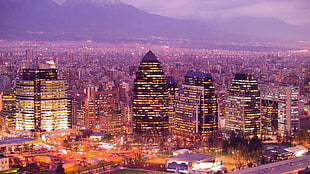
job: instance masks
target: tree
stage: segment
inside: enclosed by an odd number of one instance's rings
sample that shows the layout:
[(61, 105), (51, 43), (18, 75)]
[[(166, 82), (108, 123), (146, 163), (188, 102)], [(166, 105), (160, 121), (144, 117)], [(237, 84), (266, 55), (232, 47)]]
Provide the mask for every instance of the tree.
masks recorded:
[(249, 151), (252, 151), (261, 150), (261, 149), (263, 146), (262, 140), (260, 139), (256, 136), (250, 139), (248, 147), (249, 147)]
[(224, 140), (222, 145), (222, 149), (224, 154), (228, 154), (229, 145), (229, 141), (228, 140)]
[(111, 142), (112, 138), (113, 140), (113, 135), (109, 134), (106, 134), (103, 138), (102, 136), (102, 141)]
[(299, 145), (300, 144), (306, 146), (309, 144), (310, 144), (310, 133), (306, 131), (297, 131), (294, 137), (294, 140), (295, 144)]
[(64, 169), (62, 165), (62, 163), (61, 163), (57, 166), (56, 171), (56, 173), (59, 174), (65, 174)]

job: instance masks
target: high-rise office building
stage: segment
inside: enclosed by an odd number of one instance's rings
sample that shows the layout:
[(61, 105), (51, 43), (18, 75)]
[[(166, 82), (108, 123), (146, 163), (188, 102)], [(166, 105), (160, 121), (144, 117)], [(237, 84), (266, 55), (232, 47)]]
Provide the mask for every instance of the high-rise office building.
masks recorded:
[[(266, 120), (263, 126), (264, 127), (278, 133), (282, 136), (289, 135), (299, 128), (300, 123), (299, 122), (299, 105), (300, 89), (298, 86), (281, 84), (259, 84), (259, 89), (261, 93), (262, 107), (263, 108), (269, 107), (271, 110), (271, 112), (265, 112), (263, 116)], [(271, 127), (267, 125), (273, 125)]]
[(67, 84), (65, 80), (59, 80), (57, 77), (57, 71), (56, 67), (52, 64), (49, 66), (37, 66), (37, 68), (31, 69), (23, 69), (23, 74), (21, 80), (17, 80), (15, 89), (16, 91), (16, 129), (24, 131), (32, 131), (36, 132), (57, 130), (66, 129), (68, 128), (68, 116), (70, 112), (68, 108), (69, 102), (67, 94)]
[(310, 72), (309, 75), (305, 78), (304, 85), (304, 90), (305, 96), (310, 97)]
[(15, 109), (16, 105), (15, 100), (15, 95), (14, 90), (10, 89), (9, 90), (5, 90), (1, 93), (0, 94), (0, 117), (2, 117), (4, 124), (3, 124), (5, 128), (15, 128)]
[(303, 93), (300, 94), (304, 94), (305, 98), (304, 99), (304, 110), (306, 115), (309, 115), (310, 113), (310, 72), (309, 70), (307, 77), (305, 79), (303, 87)]
[(145, 138), (153, 138), (156, 142), (156, 137), (162, 137), (168, 134), (168, 96), (167, 85), (163, 69), (160, 63), (155, 55), (150, 51), (142, 58), (142, 60), (140, 64), (136, 73), (136, 79), (134, 80), (133, 95), (133, 132), (137, 135), (143, 136)]
[(225, 103), (225, 127), (227, 131), (234, 131), (242, 136), (248, 137), (259, 136), (261, 135), (261, 131), (260, 106), (260, 93), (258, 89), (258, 84), (256, 79), (251, 75), (240, 73), (235, 75), (235, 78), (232, 80), (229, 91), (228, 96)]
[[(108, 91), (98, 91), (97, 87), (93, 85), (90, 85), (84, 90), (87, 95), (83, 100), (83, 110), (85, 111), (83, 120), (84, 124), (83, 126), (87, 129), (92, 130), (98, 132), (103, 132), (114, 135), (119, 135), (122, 131), (122, 127), (126, 119), (121, 111), (120, 96), (120, 90)], [(81, 121), (77, 120), (77, 124), (81, 126)]]
[(99, 120), (99, 124), (98, 127), (101, 131), (114, 135), (120, 135), (123, 131), (122, 127), (124, 123), (126, 118), (125, 118), (123, 113), (121, 112), (120, 103), (119, 98), (120, 100), (119, 91), (114, 90), (116, 91), (96, 92), (95, 94), (95, 98), (96, 116)]
[(279, 106), (277, 101), (267, 100), (263, 99), (263, 97), (261, 97), (261, 125), (262, 135), (264, 139), (268, 137), (268, 135), (274, 135), (278, 129), (278, 106)]
[(83, 103), (85, 108), (85, 117), (84, 121), (85, 127), (87, 129), (95, 130), (93, 129), (99, 129), (99, 119), (96, 115), (95, 97), (96, 96), (95, 94), (97, 91), (97, 87), (96, 87), (93, 85), (88, 85), (88, 86), (85, 90), (85, 92), (87, 95), (84, 99)]
[(32, 49), (27, 49), (26, 52), (26, 57), (25, 55), (26, 59), (26, 64), (28, 65), (32, 64), (34, 58), (34, 54)]
[(77, 126), (77, 113), (79, 108), (79, 104), (76, 98), (74, 97), (72, 97), (71, 100), (71, 123), (72, 127), (75, 126)]
[(167, 81), (168, 97), (168, 109), (169, 115), (169, 132), (172, 132), (173, 128), (174, 130), (174, 125), (175, 115), (176, 107), (179, 95), (179, 88), (175, 80), (171, 77), (167, 77)]
[(181, 135), (193, 138), (206, 138), (211, 135), (217, 130), (218, 126), (218, 117), (217, 98), (215, 94), (213, 82), (211, 74), (204, 73), (198, 72), (187, 72), (185, 76), (185, 81), (182, 86), (180, 90), (180, 95), (177, 104), (174, 122), (173, 131), (176, 135)]

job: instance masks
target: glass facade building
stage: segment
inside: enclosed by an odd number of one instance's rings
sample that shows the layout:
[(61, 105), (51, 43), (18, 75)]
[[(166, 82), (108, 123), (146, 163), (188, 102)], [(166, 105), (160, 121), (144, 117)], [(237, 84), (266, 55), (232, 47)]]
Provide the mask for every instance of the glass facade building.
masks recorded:
[(196, 72), (188, 72), (185, 76), (185, 81), (180, 90), (180, 95), (177, 104), (174, 122), (174, 127), (173, 132), (178, 135), (188, 136), (193, 137), (206, 137), (210, 135), (216, 131), (218, 127), (218, 116), (217, 99), (215, 94), (214, 87), (211, 74)]
[(174, 125), (175, 117), (176, 107), (179, 95), (179, 88), (176, 81), (171, 77), (167, 77), (167, 83), (168, 95), (168, 99), (169, 121), (169, 132), (172, 132), (173, 128), (174, 130)]
[(95, 95), (96, 119), (97, 118), (99, 119), (99, 123), (98, 128), (99, 126), (100, 131), (110, 134), (115, 135), (120, 135), (123, 131), (122, 127), (124, 123), (124, 114), (121, 112), (119, 98), (119, 92), (117, 91), (110, 91), (108, 92), (96, 92)]
[(136, 79), (134, 80), (133, 95), (133, 132), (137, 135), (141, 135), (147, 137), (162, 137), (168, 134), (169, 128), (168, 121), (169, 123), (168, 114), (168, 94), (167, 85), (163, 69), (160, 63), (155, 55), (150, 51), (142, 58), (142, 60), (140, 64), (136, 73)]
[(0, 115), (2, 118), (5, 124), (3, 126), (6, 128), (15, 128), (15, 111), (16, 105), (15, 98), (15, 94), (14, 90), (10, 90), (12, 89), (8, 90), (4, 90), (1, 94), (0, 92)]
[(15, 89), (16, 91), (16, 129), (19, 130), (32, 131), (36, 132), (66, 129), (68, 128), (68, 121), (69, 111), (68, 107), (70, 102), (68, 98), (67, 91), (68, 86), (65, 80), (57, 80), (57, 69), (23, 69), (23, 75), (21, 80), (17, 80)]
[(225, 126), (227, 131), (234, 131), (239, 134), (246, 137), (261, 136), (260, 101), (260, 93), (258, 89), (258, 84), (256, 79), (252, 75), (240, 73), (235, 75), (235, 77), (232, 81), (228, 92), (228, 96), (225, 103)]

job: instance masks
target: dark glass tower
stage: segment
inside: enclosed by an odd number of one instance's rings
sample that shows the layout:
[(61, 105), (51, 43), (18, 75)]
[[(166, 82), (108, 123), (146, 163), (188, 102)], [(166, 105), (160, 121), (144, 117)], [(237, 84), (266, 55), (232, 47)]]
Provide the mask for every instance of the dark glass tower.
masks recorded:
[(212, 134), (217, 130), (218, 126), (217, 99), (215, 94), (214, 87), (211, 74), (196, 72), (188, 72), (185, 76), (185, 81), (182, 86), (179, 99), (177, 105), (176, 113), (174, 123), (174, 133), (178, 135), (188, 136), (193, 138), (198, 137), (207, 137)]
[(230, 131), (234, 131), (246, 137), (261, 136), (260, 101), (260, 93), (258, 89), (258, 84), (256, 79), (251, 75), (240, 73), (235, 75), (235, 77), (232, 81), (230, 87), (228, 96), (226, 101), (225, 108), (226, 109), (225, 118), (226, 122), (225, 123), (226, 130)]
[(162, 137), (168, 134), (169, 129), (168, 122), (168, 94), (167, 85), (162, 66), (155, 55), (150, 51), (142, 58), (142, 60), (140, 64), (136, 73), (136, 79), (134, 80), (133, 95), (133, 132), (137, 135), (142, 135), (143, 137), (150, 138)]
[(275, 101), (268, 100), (264, 99), (264, 95), (261, 94), (261, 118), (262, 136), (264, 136), (273, 135), (278, 129), (278, 122), (279, 102)]

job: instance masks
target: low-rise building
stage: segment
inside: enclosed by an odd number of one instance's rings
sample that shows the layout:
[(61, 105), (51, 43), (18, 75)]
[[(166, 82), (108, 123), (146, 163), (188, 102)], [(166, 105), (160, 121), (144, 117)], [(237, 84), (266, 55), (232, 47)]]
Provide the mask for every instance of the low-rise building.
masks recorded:
[(225, 169), (222, 165), (222, 161), (216, 161), (216, 156), (212, 155), (203, 154), (195, 153), (184, 153), (175, 156), (171, 156), (167, 158), (166, 163), (166, 169), (167, 171), (184, 173), (205, 172), (212, 171), (214, 167), (215, 168), (221, 168), (221, 170), (225, 170)]
[(268, 148), (267, 148), (263, 154), (263, 155), (266, 159), (265, 163), (266, 162), (273, 162), (277, 161), (290, 159), (294, 157), (294, 153), (289, 151), (287, 151), (285, 147), (270, 147)]
[(0, 154), (0, 171), (5, 171), (10, 169), (9, 162), (9, 157), (5, 156)]

